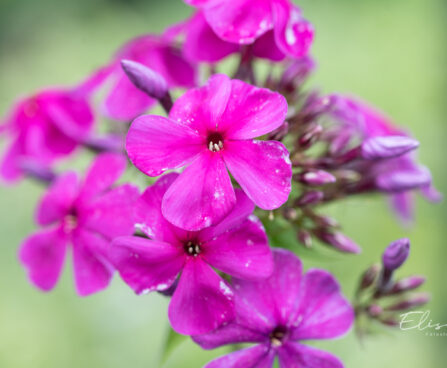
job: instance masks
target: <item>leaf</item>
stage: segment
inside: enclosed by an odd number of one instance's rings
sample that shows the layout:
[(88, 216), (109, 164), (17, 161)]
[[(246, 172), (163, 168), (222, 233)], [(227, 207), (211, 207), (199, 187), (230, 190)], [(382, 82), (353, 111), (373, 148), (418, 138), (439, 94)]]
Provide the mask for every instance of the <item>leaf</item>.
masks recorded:
[(168, 332), (163, 346), (162, 348), (161, 359), (161, 363), (163, 364), (166, 362), (170, 355), (178, 346), (189, 338), (189, 336), (183, 335), (177, 333), (169, 326)]

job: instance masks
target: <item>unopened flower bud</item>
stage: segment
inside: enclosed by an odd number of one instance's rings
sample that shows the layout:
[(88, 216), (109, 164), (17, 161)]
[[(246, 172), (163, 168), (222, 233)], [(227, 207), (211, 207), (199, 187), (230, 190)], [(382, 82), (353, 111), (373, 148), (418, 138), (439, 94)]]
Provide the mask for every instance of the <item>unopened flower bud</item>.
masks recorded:
[(285, 219), (290, 220), (296, 220), (298, 214), (296, 209), (291, 207), (285, 207), (282, 212)]
[(374, 283), (378, 276), (380, 272), (380, 265), (378, 264), (374, 264), (366, 270), (361, 277), (358, 289), (359, 291), (364, 290), (371, 286)]
[(404, 170), (406, 169), (391, 171), (393, 172), (385, 172), (379, 175), (376, 180), (376, 184), (377, 188), (386, 192), (401, 192), (417, 188), (425, 187), (431, 184), (431, 174), (426, 168), (420, 167), (419, 168), (410, 170)]
[(56, 174), (47, 166), (30, 159), (24, 159), (20, 161), (20, 167), (24, 174), (29, 177), (43, 183), (50, 183), (56, 178)]
[(332, 228), (336, 228), (340, 227), (339, 223), (334, 219), (332, 217), (326, 216), (320, 216), (316, 215), (312, 218), (314, 222), (314, 223), (318, 225), (319, 227)]
[(297, 236), (298, 239), (300, 243), (302, 243), (305, 247), (310, 248), (312, 245), (312, 237), (310, 233), (306, 230), (302, 229), (298, 231)]
[(305, 132), (298, 138), (298, 146), (302, 148), (308, 148), (317, 140), (321, 133), (322, 133), (323, 129), (320, 125), (313, 125)]
[(341, 232), (328, 232), (324, 230), (317, 230), (315, 233), (318, 238), (324, 242), (343, 252), (357, 254), (361, 252), (361, 248), (352, 240)]
[(415, 149), (419, 146), (419, 142), (409, 137), (403, 136), (380, 136), (378, 137), (372, 137), (364, 141), (361, 146), (361, 154), (362, 158), (369, 160), (386, 159), (400, 156), (410, 151)]
[(401, 311), (406, 310), (425, 305), (429, 302), (431, 298), (429, 294), (427, 293), (417, 293), (419, 294), (414, 294), (408, 297), (407, 299), (392, 305), (386, 307), (385, 310), (388, 311)]
[(300, 207), (307, 206), (313, 204), (319, 203), (324, 197), (324, 193), (320, 191), (319, 191), (314, 190), (303, 193), (295, 202), (295, 206)]
[(410, 243), (409, 239), (405, 238), (401, 238), (391, 243), (385, 250), (382, 257), (384, 268), (390, 271), (393, 271), (399, 268), (405, 262), (409, 255), (410, 249)]
[(287, 134), (289, 130), (289, 124), (286, 120), (282, 125), (269, 134), (268, 139), (269, 140), (274, 140), (281, 141)]
[(362, 177), (360, 173), (353, 170), (343, 169), (341, 170), (337, 170), (335, 174), (338, 180), (343, 181), (350, 182), (354, 182), (359, 181)]
[(406, 278), (400, 280), (395, 283), (389, 293), (390, 295), (397, 294), (416, 289), (420, 286), (425, 283), (426, 279), (424, 276), (420, 276), (414, 275), (416, 276), (410, 276)]
[(394, 327), (395, 327), (399, 326), (400, 322), (394, 317), (389, 317), (391, 316), (386, 317), (380, 316), (377, 320), (381, 323), (387, 326)]
[(289, 90), (293, 90), (295, 86), (300, 86), (307, 78), (312, 72), (315, 68), (315, 62), (310, 56), (306, 56), (299, 59), (294, 60), (286, 69), (281, 77), (280, 83), (280, 87)]
[(368, 307), (368, 313), (371, 317), (375, 318), (379, 316), (383, 313), (383, 309), (380, 305), (374, 304)]
[(163, 107), (169, 111), (172, 106), (172, 101), (169, 92), (168, 84), (167, 83), (163, 76), (151, 69), (140, 63), (128, 60), (121, 60), (121, 66), (131, 82), (139, 89), (148, 95), (148, 96), (159, 100)]
[(335, 182), (336, 178), (330, 173), (322, 170), (311, 170), (313, 171), (308, 171), (295, 175), (294, 179), (300, 182), (309, 186), (319, 186)]

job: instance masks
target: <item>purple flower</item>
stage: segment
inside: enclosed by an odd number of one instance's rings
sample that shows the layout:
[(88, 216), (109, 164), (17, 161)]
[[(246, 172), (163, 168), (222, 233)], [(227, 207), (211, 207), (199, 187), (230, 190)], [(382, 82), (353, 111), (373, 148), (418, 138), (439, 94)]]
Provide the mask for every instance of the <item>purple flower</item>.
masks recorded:
[(236, 198), (227, 168), (245, 192), (255, 204), (264, 209), (275, 209), (282, 205), (288, 198), (291, 188), (292, 170), (288, 152), (284, 145), (275, 141), (260, 141), (251, 139), (272, 131), (283, 124), (287, 109), (287, 102), (280, 94), (264, 89), (255, 87), (238, 80), (230, 80), (226, 75), (214, 75), (204, 87), (190, 90), (175, 102), (168, 118), (150, 115), (142, 116), (134, 120), (128, 132), (126, 146), (129, 157), (135, 166), (148, 176), (158, 176), (167, 170), (186, 166), (185, 170), (175, 181), (163, 197), (162, 210), (164, 217), (176, 226), (189, 230), (199, 230), (219, 221), (233, 208)]
[(145, 191), (140, 200), (137, 213), (137, 227), (147, 235), (150, 239), (135, 236), (121, 237), (114, 241), (112, 255), (114, 263), (124, 281), (138, 294), (154, 291), (166, 291), (176, 282), (179, 273), (178, 283), (169, 306), (169, 319), (175, 331), (189, 335), (209, 332), (234, 318), (233, 292), (222, 278), (214, 271), (212, 267), (234, 276), (245, 279), (255, 279), (266, 278), (271, 274), (273, 266), (272, 257), (265, 233), (259, 220), (251, 214), (255, 206), (241, 190), (236, 191), (237, 202), (233, 209), (220, 223), (198, 232), (192, 232), (181, 229), (170, 224), (162, 215), (162, 199), (168, 189), (177, 179), (178, 174), (172, 173), (164, 176)]
[(48, 291), (54, 288), (60, 276), (68, 244), (72, 244), (74, 275), (77, 293), (82, 297), (104, 289), (108, 285), (114, 271), (108, 255), (111, 240), (115, 237), (132, 234), (134, 230), (133, 207), (138, 195), (138, 189), (128, 183), (111, 189), (112, 184), (121, 176), (126, 166), (125, 157), (116, 154), (106, 153), (98, 156), (88, 171), (82, 184), (74, 172), (63, 174), (55, 180), (41, 200), (36, 213), (36, 222), (44, 228), (25, 239), (21, 247), (19, 255), (21, 262), (27, 270), (31, 282), (43, 291)]
[(88, 135), (93, 125), (93, 114), (86, 95), (75, 89), (48, 89), (40, 92), (31, 97), (26, 98), (19, 101), (5, 120), (3, 127), (3, 133), (9, 136), (11, 141), (9, 147), (4, 155), (0, 168), (0, 174), (7, 181), (19, 180), (23, 175), (22, 165), (26, 165), (29, 161), (42, 166), (49, 166), (57, 159), (70, 154)]
[(387, 156), (399, 156), (371, 162), (361, 162), (357, 164), (359, 170), (364, 172), (365, 176), (372, 184), (377, 189), (391, 194), (391, 202), (398, 215), (406, 222), (412, 219), (412, 195), (411, 190), (419, 189), (424, 197), (431, 201), (438, 201), (442, 198), (433, 186), (430, 171), (418, 163), (413, 152), (404, 153), (417, 147), (418, 143), (412, 139), (403, 131), (394, 125), (389, 118), (379, 111), (358, 100), (339, 95), (332, 95), (330, 98), (332, 107), (331, 113), (340, 123), (340, 134), (345, 134), (349, 131), (351, 136), (357, 136), (363, 141), (362, 150), (363, 155), (369, 159), (385, 158)]
[[(265, 57), (275, 60), (281, 60), (284, 54), (295, 58), (299, 58), (305, 55), (308, 51), (312, 42), (314, 31), (312, 25), (302, 17), (300, 9), (287, 0), (210, 0), (206, 1), (200, 0), (185, 0), (185, 2), (201, 9), (207, 22), (217, 36), (224, 41), (235, 44), (253, 44), (258, 51), (258, 56)], [(209, 41), (216, 36), (211, 36), (201, 39)], [(192, 32), (200, 36), (197, 28)], [(219, 50), (223, 50), (222, 43), (219, 43)], [(229, 45), (227, 52), (231, 51)], [(276, 50), (272, 52), (272, 46)], [(260, 41), (257, 45), (255, 41)], [(277, 56), (272, 58), (272, 54)]]
[(183, 58), (180, 52), (171, 42), (168, 38), (152, 35), (146, 35), (134, 39), (125, 44), (118, 52), (110, 66), (109, 75), (105, 82), (113, 84), (103, 103), (103, 110), (106, 116), (121, 121), (129, 121), (146, 111), (149, 107), (153, 105), (156, 101), (133, 85), (122, 69), (120, 62), (123, 59), (138, 62), (148, 67), (161, 75), (170, 87), (191, 87), (195, 85), (196, 73), (195, 66)]
[(342, 367), (342, 363), (335, 357), (330, 354), (302, 344), (300, 340), (336, 338), (347, 332), (353, 323), (354, 313), (350, 305), (342, 295), (338, 284), (331, 274), (325, 271), (312, 269), (302, 276), (302, 268), (300, 260), (290, 251), (276, 249), (274, 253), (275, 271), (269, 279), (261, 281), (246, 281), (237, 279), (233, 280), (235, 292), (234, 298), (236, 313), (234, 321), (210, 333), (192, 337), (202, 348), (211, 349), (227, 344), (242, 343), (256, 343), (256, 345), (219, 358), (207, 364), (205, 368), (272, 367), (276, 355), (282, 368), (315, 368), (319, 367), (332, 368)]

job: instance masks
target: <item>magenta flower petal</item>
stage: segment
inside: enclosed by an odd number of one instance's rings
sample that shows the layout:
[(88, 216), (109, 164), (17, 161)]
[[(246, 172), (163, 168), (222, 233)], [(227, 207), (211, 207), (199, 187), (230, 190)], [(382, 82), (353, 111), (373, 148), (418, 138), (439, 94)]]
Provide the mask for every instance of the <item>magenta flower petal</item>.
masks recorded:
[(60, 276), (65, 256), (68, 239), (61, 228), (41, 230), (25, 239), (20, 249), (19, 257), (21, 262), (27, 270), (29, 279), (35, 286), (44, 291), (49, 291), (54, 288)]
[(112, 261), (124, 281), (138, 294), (145, 293), (156, 290), (160, 291), (168, 289), (172, 284), (181, 270), (184, 262), (183, 252), (180, 247), (175, 247), (170, 244), (137, 237), (128, 236), (116, 238), (112, 245), (111, 255)]
[[(254, 204), (247, 196), (242, 190), (237, 188), (235, 191), (236, 199), (236, 203), (233, 207), (231, 211), (218, 223), (214, 226), (211, 226), (202, 230), (200, 233), (200, 241), (205, 242), (217, 237), (226, 232), (230, 230), (240, 226), (253, 212), (255, 208)], [(255, 221), (257, 221), (256, 217), (253, 216)]]
[(248, 139), (260, 136), (270, 132), (282, 125), (286, 116), (288, 107), (286, 99), (278, 93), (265, 89), (256, 87), (238, 80), (233, 80), (231, 83), (231, 96), (228, 101), (228, 105), (219, 125), (219, 130), (225, 132), (226, 137), (231, 140)]
[(240, 350), (218, 358), (207, 364), (204, 368), (272, 368), (274, 362), (275, 354), (273, 349), (269, 349), (267, 345), (260, 344), (252, 347)]
[(210, 78), (205, 86), (189, 90), (183, 95), (177, 99), (169, 114), (169, 118), (182, 124), (185, 124), (202, 135), (206, 135), (210, 131), (215, 131), (222, 115), (227, 107), (232, 87), (232, 81), (226, 75), (220, 74), (215, 74)]
[(204, 349), (213, 349), (227, 344), (246, 343), (250, 342), (253, 343), (261, 343), (266, 341), (266, 335), (262, 333), (238, 324), (234, 322), (233, 322), (221, 327), (216, 330), (206, 334), (192, 336), (192, 339)]
[(174, 182), (167, 191), (163, 199), (162, 206), (162, 212), (166, 219), (176, 226), (186, 230), (195, 231), (202, 229), (211, 225), (223, 218), (231, 209), (234, 205), (236, 201), (235, 193), (224, 163), (220, 154), (209, 151), (205, 151), (195, 159), (195, 160)]
[[(291, 185), (292, 169), (288, 151), (282, 143), (274, 141), (254, 141), (248, 141), (226, 142), (224, 157), (225, 162), (230, 172), (241, 186), (245, 192), (253, 201), (256, 205), (263, 209), (274, 209), (279, 207), (287, 200), (291, 190)], [(258, 164), (262, 161), (262, 165)]]
[(178, 178), (179, 174), (175, 173), (170, 173), (162, 176), (152, 185), (147, 188), (138, 201), (135, 209), (136, 213), (136, 227), (152, 239), (159, 241), (171, 243), (177, 243), (178, 239), (183, 237), (186, 238), (185, 231), (175, 227), (164, 218), (161, 211), (162, 200), (165, 193), (174, 181)]
[(255, 218), (251, 218), (246, 220), (237, 228), (222, 234), (215, 239), (203, 245), (203, 258), (212, 266), (228, 274), (239, 278), (248, 279), (263, 279), (271, 275), (273, 271), (273, 259), (265, 232), (261, 222)]
[(100, 194), (110, 187), (124, 172), (127, 164), (125, 157), (123, 155), (111, 153), (102, 153), (94, 160), (87, 172), (82, 189), (81, 189), (79, 201), (85, 202)]
[(350, 328), (354, 320), (354, 312), (348, 301), (342, 295), (338, 283), (330, 273), (322, 270), (310, 270), (304, 275), (302, 283), (301, 294), (299, 300), (299, 305), (294, 316), (291, 321), (293, 326), (292, 335), (292, 340), (315, 339), (332, 338), (337, 337), (347, 332)]
[(293, 368), (297, 367), (302, 368), (343, 368), (342, 362), (337, 358), (331, 354), (308, 346), (297, 343), (288, 342), (278, 349), (279, 362), (281, 368)]
[(73, 234), (72, 243), (73, 241), (73, 263), (76, 291), (81, 296), (86, 296), (104, 289), (109, 285), (113, 272), (113, 268), (106, 257), (108, 251), (109, 243), (101, 236), (85, 230), (80, 229)]
[(277, 62), (282, 61), (286, 56), (283, 51), (279, 49), (275, 40), (275, 36), (273, 30), (267, 32), (259, 38), (253, 43), (252, 50), (253, 55), (257, 57), (266, 59)]
[(300, 58), (307, 54), (313, 41), (314, 31), (313, 26), (306, 20), (302, 17), (300, 9), (287, 1), (276, 1), (272, 3), (273, 17), (275, 25), (274, 29), (275, 39), (278, 46), (283, 52), (296, 58)]
[[(267, 279), (262, 281), (256, 282), (235, 279), (233, 283), (236, 291), (236, 298), (240, 298), (247, 301), (256, 301), (256, 307), (259, 314), (265, 316), (276, 324), (286, 325), (291, 315), (296, 309), (301, 286), (301, 276), (302, 268), (301, 261), (289, 251), (278, 249), (273, 252), (275, 272)], [(241, 317), (241, 322), (245, 319)]]
[(37, 209), (36, 220), (39, 225), (48, 225), (56, 221), (61, 220), (67, 215), (68, 215), (71, 207), (79, 191), (79, 182), (76, 173), (72, 172), (67, 172), (56, 179), (51, 185), (43, 197)]
[(130, 184), (126, 184), (121, 186), (117, 187), (98, 197), (90, 203), (84, 215), (85, 218), (82, 224), (85, 228), (101, 234), (109, 239), (113, 239), (114, 237), (133, 234), (134, 228), (134, 211), (135, 203), (139, 196), (138, 188)]
[(219, 38), (205, 20), (203, 13), (199, 11), (188, 21), (185, 42), (183, 48), (185, 56), (190, 60), (198, 62), (216, 62), (233, 53), (238, 51), (240, 47), (236, 44), (226, 42)]
[(201, 139), (193, 130), (186, 126), (182, 126), (171, 120), (160, 116), (150, 115), (145, 115), (134, 120), (129, 130), (126, 140), (126, 149), (130, 159), (135, 166), (148, 176), (158, 176), (168, 169), (172, 169), (180, 167), (192, 161), (195, 156), (203, 149), (204, 145)]
[(1, 161), (0, 168), (0, 175), (2, 179), (9, 183), (11, 183), (21, 178), (22, 176), (22, 172), (19, 166), (19, 159), (21, 151), (20, 148), (20, 144), (17, 140), (12, 142), (12, 144), (7, 148)]
[(199, 258), (194, 258), (189, 260), (184, 267), (176, 290), (172, 298), (168, 311), (169, 319), (174, 330), (179, 333), (189, 335), (196, 335), (209, 332), (215, 329), (224, 323), (228, 322), (234, 318), (233, 293), (224, 280), (218, 276), (216, 272), (208, 265)]
[(272, 28), (272, 18), (270, 0), (234, 0), (230, 1), (224, 0), (219, 0), (204, 5), (204, 13), (209, 25), (213, 28), (214, 32), (222, 39), (229, 42), (243, 44), (253, 43), (254, 40)]
[(409, 224), (413, 221), (414, 205), (413, 197), (412, 193), (406, 192), (403, 192), (394, 194), (390, 197), (390, 203), (392, 208), (401, 221), (405, 224)]
[(122, 121), (130, 121), (134, 118), (142, 113), (157, 101), (148, 96), (133, 85), (127, 76), (123, 74), (120, 77), (107, 95), (103, 105), (103, 111), (106, 116), (110, 118)]

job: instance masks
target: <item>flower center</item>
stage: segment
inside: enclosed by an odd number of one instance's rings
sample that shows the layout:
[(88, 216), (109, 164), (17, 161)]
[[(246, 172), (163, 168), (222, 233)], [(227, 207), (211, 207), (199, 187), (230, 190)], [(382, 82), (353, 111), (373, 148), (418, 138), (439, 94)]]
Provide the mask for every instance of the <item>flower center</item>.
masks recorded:
[(199, 245), (194, 242), (190, 241), (189, 242), (185, 244), (185, 251), (189, 256), (193, 256), (195, 257), (201, 253), (201, 249)]
[(77, 213), (75, 209), (72, 209), (69, 214), (66, 215), (64, 219), (64, 228), (66, 232), (70, 232), (76, 228), (78, 224), (78, 220)]
[(275, 347), (278, 347), (282, 345), (287, 335), (287, 330), (286, 328), (282, 326), (278, 326), (272, 331), (269, 337), (270, 337), (271, 344)]
[(217, 152), (223, 149), (223, 138), (221, 134), (217, 132), (212, 132), (214, 133), (209, 134), (207, 141), (207, 146), (209, 150), (213, 152)]

